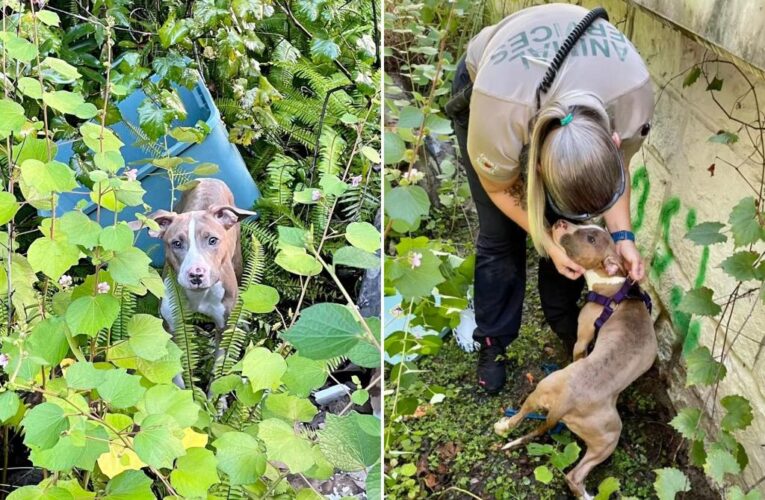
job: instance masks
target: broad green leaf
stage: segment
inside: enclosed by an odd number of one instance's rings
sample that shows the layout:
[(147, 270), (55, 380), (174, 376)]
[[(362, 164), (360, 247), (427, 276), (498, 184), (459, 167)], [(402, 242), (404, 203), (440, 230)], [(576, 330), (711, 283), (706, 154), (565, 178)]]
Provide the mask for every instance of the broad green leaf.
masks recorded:
[(293, 199), (296, 204), (301, 204), (314, 205), (320, 202), (324, 195), (321, 190), (313, 188), (309, 188), (299, 191), (295, 191), (293, 194)]
[(320, 182), (320, 186), (323, 192), (327, 195), (336, 197), (341, 195), (346, 192), (348, 188), (348, 184), (340, 180), (337, 176), (333, 175), (326, 174), (321, 178)]
[(115, 173), (126, 165), (124, 158), (119, 151), (107, 151), (105, 152), (99, 152), (94, 154), (93, 157), (94, 164), (101, 170), (108, 172)]
[[(384, 134), (384, 149), (383, 160), (386, 165), (395, 164), (403, 160), (406, 150), (406, 145), (399, 135), (393, 132), (386, 131)], [(386, 195), (386, 205), (389, 203)]]
[(306, 471), (314, 465), (310, 441), (296, 435), (292, 426), (281, 420), (270, 418), (262, 421), (258, 427), (258, 437), (266, 444), (267, 455), (270, 460), (281, 461), (289, 467), (290, 472), (294, 474)]
[(331, 61), (337, 59), (340, 55), (340, 48), (334, 41), (317, 37), (315, 37), (311, 42), (310, 50), (312, 57), (316, 60), (327, 60)]
[(424, 116), (422, 112), (419, 108), (412, 106), (405, 106), (400, 111), (398, 122), (398, 128), (409, 128), (418, 129), (424, 123)]
[(69, 345), (67, 341), (65, 333), (67, 329), (64, 319), (62, 317), (50, 316), (34, 326), (25, 345), (29, 355), (48, 366), (57, 366), (66, 356), (69, 351)]
[[(436, 286), (444, 281), (440, 269), (441, 261), (430, 249), (415, 247), (402, 253), (398, 259), (387, 259), (385, 263), (385, 279), (393, 285), (405, 299), (416, 298), (430, 295)], [(402, 244), (398, 247), (403, 250)]]
[(121, 473), (117, 476), (110, 480), (106, 487), (106, 495), (103, 500), (149, 500), (155, 498), (151, 487), (153, 483), (151, 479), (145, 475), (142, 471), (134, 470), (129, 470)]
[(438, 135), (444, 135), (451, 134), (453, 131), (451, 126), (451, 122), (447, 119), (442, 117), (435, 114), (429, 114), (425, 120), (425, 126), (431, 134)]
[(176, 458), (186, 453), (179, 435), (180, 429), (174, 419), (170, 415), (156, 414), (149, 416), (142, 421), (140, 430), (134, 438), (134, 445), (135, 451), (141, 460), (147, 464), (157, 468), (172, 468), (173, 462)]
[(113, 257), (109, 260), (108, 269), (113, 279), (118, 283), (125, 285), (139, 285), (142, 278), (148, 276), (148, 271), (151, 260), (141, 249), (134, 247), (128, 247), (127, 249), (115, 253)]
[(80, 254), (78, 247), (60, 239), (55, 240), (45, 236), (35, 240), (29, 247), (27, 256), (29, 263), (36, 272), (42, 272), (53, 280), (57, 280), (69, 269), (73, 266), (78, 263)]
[(682, 84), (683, 88), (690, 86), (697, 81), (701, 73), (701, 69), (700, 66), (694, 66), (688, 73)]
[(253, 436), (240, 432), (226, 432), (212, 443), (216, 450), (217, 465), (218, 469), (228, 475), (231, 485), (250, 484), (256, 483), (265, 472), (266, 464), (266, 458), (261, 446)]
[(659, 500), (674, 500), (678, 492), (686, 492), (690, 490), (690, 482), (684, 473), (675, 468), (654, 469), (657, 477), (654, 483), (654, 488)]
[(11, 221), (19, 208), (19, 205), (14, 195), (4, 191), (0, 191), (0, 225), (3, 225)]
[(63, 488), (54, 486), (44, 487), (38, 485), (33, 486), (25, 486), (15, 489), (7, 496), (7, 500), (75, 500), (71, 493)]
[(120, 303), (114, 296), (107, 294), (100, 294), (95, 296), (87, 296), (81, 297), (72, 302), (67, 309), (66, 314), (66, 321), (69, 328), (73, 335), (84, 334), (92, 337), (96, 336), (101, 329), (111, 327), (119, 314), (120, 308)]
[(71, 494), (74, 500), (92, 500), (95, 498), (95, 494), (96, 493), (84, 490), (76, 479), (64, 480), (59, 479), (56, 483), (57, 486), (66, 490)]
[(371, 415), (362, 415), (354, 411), (345, 416), (338, 416), (331, 414), (326, 415), (325, 428), (319, 432), (320, 436), (319, 446), (330, 463), (344, 471), (360, 470), (372, 465), (380, 459), (380, 428), (379, 419)]
[(364, 405), (368, 401), (369, 397), (369, 392), (365, 389), (360, 389), (353, 392), (350, 399), (354, 404), (359, 406)]
[(241, 295), (243, 303), (245, 309), (251, 312), (259, 314), (266, 314), (274, 311), (280, 300), (278, 291), (274, 288), (266, 285), (258, 284), (253, 284)]
[(41, 63), (42, 68), (48, 68), (58, 74), (59, 77), (64, 81), (72, 82), (82, 77), (77, 68), (68, 63), (64, 60), (52, 57), (46, 57)]
[(296, 323), (283, 337), (297, 348), (301, 356), (313, 359), (327, 359), (337, 356), (343, 355), (363, 337), (363, 329), (346, 307), (339, 304), (324, 303), (312, 306), (304, 310)]
[(135, 354), (141, 358), (150, 361), (155, 361), (165, 356), (168, 352), (166, 347), (171, 337), (164, 329), (162, 319), (146, 314), (136, 314), (129, 321), (127, 325), (127, 330), (129, 337), (129, 343)]
[(308, 255), (304, 249), (295, 247), (284, 247), (277, 255), (275, 259), (275, 263), (290, 273), (297, 274), (303, 276), (314, 276), (318, 274), (322, 271), (322, 265), (315, 257)]
[(10, 390), (6, 390), (5, 392), (0, 393), (0, 423), (3, 423), (7, 421), (12, 417), (16, 415), (20, 407), (21, 403), (20, 399), (16, 393)]
[(756, 279), (754, 264), (759, 257), (759, 253), (752, 251), (740, 251), (730, 256), (722, 262), (721, 266), (724, 271), (738, 281), (746, 281)]
[(380, 349), (374, 345), (366, 338), (361, 340), (347, 352), (347, 357), (356, 365), (368, 368), (375, 368), (380, 366)]
[(4, 139), (13, 133), (17, 133), (21, 131), (22, 127), (26, 123), (26, 119), (24, 109), (21, 105), (8, 99), (0, 99), (0, 139)]
[(174, 127), (169, 131), (169, 135), (180, 142), (191, 143), (199, 143), (203, 141), (206, 135), (204, 131), (195, 127)]
[(367, 251), (351, 246), (345, 246), (336, 250), (333, 256), (333, 266), (344, 265), (364, 269), (376, 269), (380, 267), (380, 257)]
[(678, 310), (686, 313), (712, 317), (718, 315), (721, 311), (721, 307), (713, 301), (713, 291), (705, 286), (687, 291), (682, 298), (678, 306)]
[(42, 87), (40, 84), (39, 80), (32, 78), (28, 77), (24, 77), (19, 79), (17, 83), (19, 90), (25, 95), (34, 99), (38, 99), (42, 98), (43, 92)]
[(22, 62), (31, 62), (38, 54), (38, 50), (36, 46), (30, 42), (11, 33), (7, 32), (2, 33), (2, 38), (8, 55), (12, 58)]
[(211, 390), (214, 396), (231, 393), (232, 392), (242, 385), (242, 378), (238, 373), (233, 373), (216, 379), (211, 384)]
[(317, 413), (316, 407), (307, 399), (301, 398), (285, 393), (271, 394), (267, 397), (263, 407), (263, 418), (278, 418), (293, 423), (297, 421), (306, 422), (310, 422)]
[(712, 136), (707, 140), (710, 142), (724, 144), (733, 144), (738, 142), (739, 138), (736, 134), (726, 131), (722, 131)]
[(743, 397), (736, 395), (730, 395), (721, 399), (721, 404), (726, 410), (726, 415), (722, 418), (721, 427), (725, 430), (731, 432), (747, 428), (751, 423), (753, 419), (753, 412), (749, 400)]
[(360, 150), (363, 155), (374, 164), (379, 164), (383, 161), (379, 153), (376, 149), (369, 146), (363, 146)]
[(103, 425), (88, 422), (82, 417), (78, 417), (77, 421), (81, 423), (75, 428), (71, 428), (68, 434), (63, 436), (51, 449), (32, 449), (30, 460), (39, 466), (54, 471), (68, 471), (75, 467), (90, 471), (94, 469), (98, 457), (109, 450), (108, 443), (108, 435)]
[(133, 232), (125, 222), (120, 222), (116, 225), (103, 228), (100, 233), (98, 242), (103, 249), (109, 251), (122, 252), (131, 246), (133, 242)]
[(86, 248), (91, 249), (98, 245), (100, 236), (102, 229), (100, 225), (81, 212), (77, 211), (69, 211), (59, 218), (58, 222), (60, 229), (66, 236), (68, 242), (76, 245), (80, 245)]
[(565, 446), (563, 452), (554, 452), (551, 457), (550, 463), (557, 468), (562, 471), (577, 460), (581, 451), (579, 445), (575, 442), (571, 442)]
[(373, 225), (366, 222), (352, 222), (346, 229), (345, 237), (353, 246), (372, 253), (380, 249), (381, 243), (381, 234)]
[(149, 361), (139, 358), (134, 358), (137, 370), (145, 377), (152, 382), (158, 384), (170, 383), (173, 377), (182, 371), (181, 359), (182, 351), (174, 342), (170, 341), (166, 347), (168, 354), (157, 360), (153, 361)]
[(209, 162), (205, 162), (200, 164), (196, 166), (192, 172), (193, 175), (200, 176), (209, 176), (214, 175), (219, 172), (220, 168), (217, 164)]
[(608, 500), (612, 494), (618, 492), (620, 485), (620, 481), (614, 477), (608, 477), (601, 482), (598, 487), (598, 492), (594, 500)]
[(277, 226), (279, 249), (291, 247), (305, 248), (310, 235), (305, 229), (295, 227)]
[(734, 486), (728, 491), (728, 495), (726, 496), (726, 500), (761, 500), (761, 493), (756, 490), (752, 490), (745, 494), (744, 493), (739, 486)]
[(544, 466), (539, 466), (534, 469), (534, 473), (535, 479), (543, 484), (548, 484), (552, 481), (553, 477), (553, 473), (548, 467), (543, 465)]
[(66, 369), (64, 376), (67, 382), (69, 388), (77, 390), (90, 390), (95, 388), (103, 382), (106, 370), (99, 370), (94, 367), (93, 363), (81, 361), (73, 364)]
[(106, 128), (102, 129), (98, 124), (87, 122), (80, 126), (80, 132), (86, 145), (95, 152), (119, 151), (124, 144), (110, 129)]
[(429, 213), (430, 207), (430, 201), (427, 194), (423, 188), (417, 185), (397, 186), (385, 195), (385, 210), (387, 215), (394, 220), (402, 220), (411, 226)]
[(724, 228), (724, 224), (717, 222), (705, 222), (696, 225), (688, 231), (688, 233), (684, 237), (692, 241), (697, 245), (710, 245), (727, 241), (727, 236), (721, 233), (720, 230)]
[(731, 212), (729, 220), (734, 241), (736, 247), (745, 246), (756, 242), (763, 237), (763, 230), (758, 221), (757, 214), (757, 210), (754, 198), (750, 196), (743, 199), (735, 206)]
[(24, 193), (28, 200), (38, 200), (42, 198), (49, 198), (52, 193), (60, 193), (73, 190), (77, 187), (77, 183), (75, 179), (75, 173), (66, 165), (57, 161), (53, 161), (45, 163), (35, 159), (28, 159), (20, 167), (22, 176)]
[(328, 376), (327, 371), (323, 363), (297, 355), (293, 355), (286, 359), (287, 369), (286, 373), (282, 376), (282, 381), (292, 394), (302, 397), (307, 397), (313, 389), (317, 389), (323, 386)]
[(167, 124), (171, 121), (172, 115), (154, 104), (151, 99), (146, 98), (138, 108), (138, 116), (140, 126), (150, 139), (157, 140), (165, 134)]
[(277, 389), (281, 384), (281, 377), (286, 372), (287, 366), (283, 358), (280, 354), (271, 352), (267, 349), (260, 347), (256, 347), (247, 353), (242, 362), (242, 374), (249, 379), (253, 391), (257, 391), (263, 389)]
[(63, 409), (56, 404), (45, 402), (35, 406), (27, 411), (21, 423), (25, 430), (23, 443), (28, 446), (33, 446), (43, 449), (51, 448), (57, 443), (62, 433), (70, 427)]
[(740, 467), (734, 456), (726, 450), (718, 449), (712, 449), (707, 455), (707, 460), (704, 466), (705, 473), (713, 479), (721, 487), (724, 483), (724, 478), (726, 474), (730, 474), (737, 475), (740, 471)]
[(183, 390), (172, 384), (162, 384), (151, 387), (147, 390), (142, 401), (137, 405), (142, 414), (149, 416), (154, 415), (163, 415), (171, 417), (177, 424), (178, 428), (185, 428), (194, 425), (197, 421), (200, 409), (198, 405), (194, 402), (193, 395), (191, 390)]
[(701, 417), (701, 411), (697, 408), (685, 408), (680, 410), (670, 423), (670, 425), (678, 431), (684, 438), (691, 440), (703, 440), (705, 436), (705, 432), (701, 430), (699, 422)]
[[(295, 500), (324, 500), (324, 496), (319, 494), (311, 488), (304, 488), (296, 492)], [(366, 498), (372, 498), (368, 493)]]
[(189, 20), (183, 19), (177, 21), (173, 13), (165, 22), (159, 30), (159, 37), (162, 47), (166, 49), (176, 44), (188, 36), (190, 25)]
[(112, 407), (119, 409), (127, 408), (135, 406), (147, 390), (141, 384), (141, 377), (129, 374), (123, 369), (105, 370), (102, 381), (96, 388), (102, 399)]
[(175, 468), (170, 475), (170, 481), (175, 490), (180, 494), (188, 498), (206, 498), (208, 489), (213, 485), (220, 481), (217, 471), (217, 461), (212, 451), (202, 448), (190, 448), (185, 455), (178, 458)]
[(88, 119), (93, 117), (98, 113), (98, 109), (92, 103), (86, 103), (82, 95), (77, 93), (61, 90), (57, 90), (50, 92), (43, 92), (42, 98), (44, 103), (50, 107), (62, 113), (73, 115), (83, 119)]
[(44, 24), (48, 26), (60, 26), (60, 21), (59, 17), (55, 12), (47, 10), (41, 10), (36, 13), (36, 17)]
[(687, 372), (687, 377), (686, 386), (699, 385), (710, 385), (724, 378), (726, 374), (726, 367), (721, 363), (715, 360), (707, 347), (698, 347), (686, 356)]

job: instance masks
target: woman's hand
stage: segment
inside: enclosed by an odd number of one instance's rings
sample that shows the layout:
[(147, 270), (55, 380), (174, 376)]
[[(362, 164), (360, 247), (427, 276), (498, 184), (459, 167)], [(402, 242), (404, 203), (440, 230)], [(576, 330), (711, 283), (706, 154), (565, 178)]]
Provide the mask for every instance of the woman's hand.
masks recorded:
[(585, 271), (585, 269), (569, 258), (563, 249), (552, 242), (546, 250), (549, 256), (553, 262), (558, 272), (571, 280), (575, 280), (582, 276)]
[(630, 277), (637, 283), (645, 277), (645, 268), (643, 260), (634, 242), (629, 240), (622, 240), (616, 243), (617, 252), (622, 258)]

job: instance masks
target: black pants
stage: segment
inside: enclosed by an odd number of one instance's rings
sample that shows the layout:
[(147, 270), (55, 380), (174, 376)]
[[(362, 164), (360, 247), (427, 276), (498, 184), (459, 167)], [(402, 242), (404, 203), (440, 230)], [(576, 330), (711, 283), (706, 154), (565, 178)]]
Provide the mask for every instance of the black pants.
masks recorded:
[[(447, 106), (459, 146), (471, 193), (477, 210), (479, 222), (479, 233), (476, 248), (476, 260), (474, 286), (474, 297), (476, 328), (474, 338), (479, 341), (484, 337), (492, 337), (506, 347), (517, 337), (520, 329), (526, 282), (526, 271), (527, 233), (497, 208), (481, 185), (467, 153), (467, 133), (469, 118), (469, 108), (460, 109), (458, 98)], [(547, 322), (563, 342), (570, 354), (573, 350), (577, 331), (578, 303), (584, 284), (584, 279), (571, 280), (558, 273), (552, 261), (546, 258), (539, 261), (538, 285), (542, 308)], [(452, 87), (452, 96), (456, 95), (472, 85), (463, 59), (458, 66)], [(466, 95), (463, 103), (469, 102)]]

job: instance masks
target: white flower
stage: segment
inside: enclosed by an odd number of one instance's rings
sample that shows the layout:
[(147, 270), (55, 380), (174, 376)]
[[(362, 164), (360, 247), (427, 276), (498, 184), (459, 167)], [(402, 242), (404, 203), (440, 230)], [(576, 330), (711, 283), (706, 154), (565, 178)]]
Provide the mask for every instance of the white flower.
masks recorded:
[(266, 17), (271, 17), (274, 13), (274, 7), (271, 5), (265, 5), (263, 9), (263, 16)]
[(73, 282), (73, 280), (71, 276), (65, 274), (60, 277), (58, 281), (59, 285), (64, 289), (66, 289), (72, 286)]
[(10, 358), (5, 354), (0, 354), (0, 367), (5, 368), (6, 368), (10, 361)]
[(370, 86), (373, 85), (373, 81), (372, 81), (371, 77), (364, 73), (359, 73), (355, 81), (358, 83), (368, 85)]
[(369, 34), (365, 34), (360, 38), (357, 39), (356, 42), (357, 47), (362, 50), (371, 55), (374, 55), (375, 51), (375, 46), (373, 38)]
[(203, 53), (203, 57), (204, 57), (208, 59), (215, 59), (216, 55), (215, 49), (211, 46), (207, 45), (204, 49)]
[(99, 282), (97, 286), (97, 292), (100, 294), (104, 294), (109, 293), (110, 289), (110, 285), (106, 282)]
[(312, 195), (312, 197), (311, 195), (313, 201), (319, 201), (321, 198), (321, 191), (317, 190), (313, 190)]
[(360, 185), (362, 180), (362, 176), (360, 175), (359, 175), (351, 178), (351, 185), (354, 187), (356, 187)]
[(409, 262), (411, 266), (412, 270), (413, 269), (420, 267), (422, 263), (422, 254), (417, 252), (412, 252), (409, 256)]
[(137, 169), (134, 168), (129, 170), (125, 171), (125, 175), (126, 175), (128, 181), (135, 181), (137, 178), (137, 173), (138, 173)]

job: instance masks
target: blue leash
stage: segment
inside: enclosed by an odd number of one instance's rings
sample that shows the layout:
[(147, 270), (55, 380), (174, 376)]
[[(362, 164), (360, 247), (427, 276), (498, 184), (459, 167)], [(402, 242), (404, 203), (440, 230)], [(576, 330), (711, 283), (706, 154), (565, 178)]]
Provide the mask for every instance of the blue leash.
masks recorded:
[[(541, 367), (546, 376), (559, 369), (558, 365), (554, 363), (546, 363), (541, 365)], [(544, 421), (547, 417), (544, 415), (534, 412), (525, 416), (524, 419), (529, 420), (537, 420)], [(562, 422), (558, 422), (555, 427), (548, 431), (549, 434), (559, 434), (565, 426)], [(505, 410), (505, 416), (512, 417), (518, 413), (518, 410), (513, 408), (509, 408)]]

